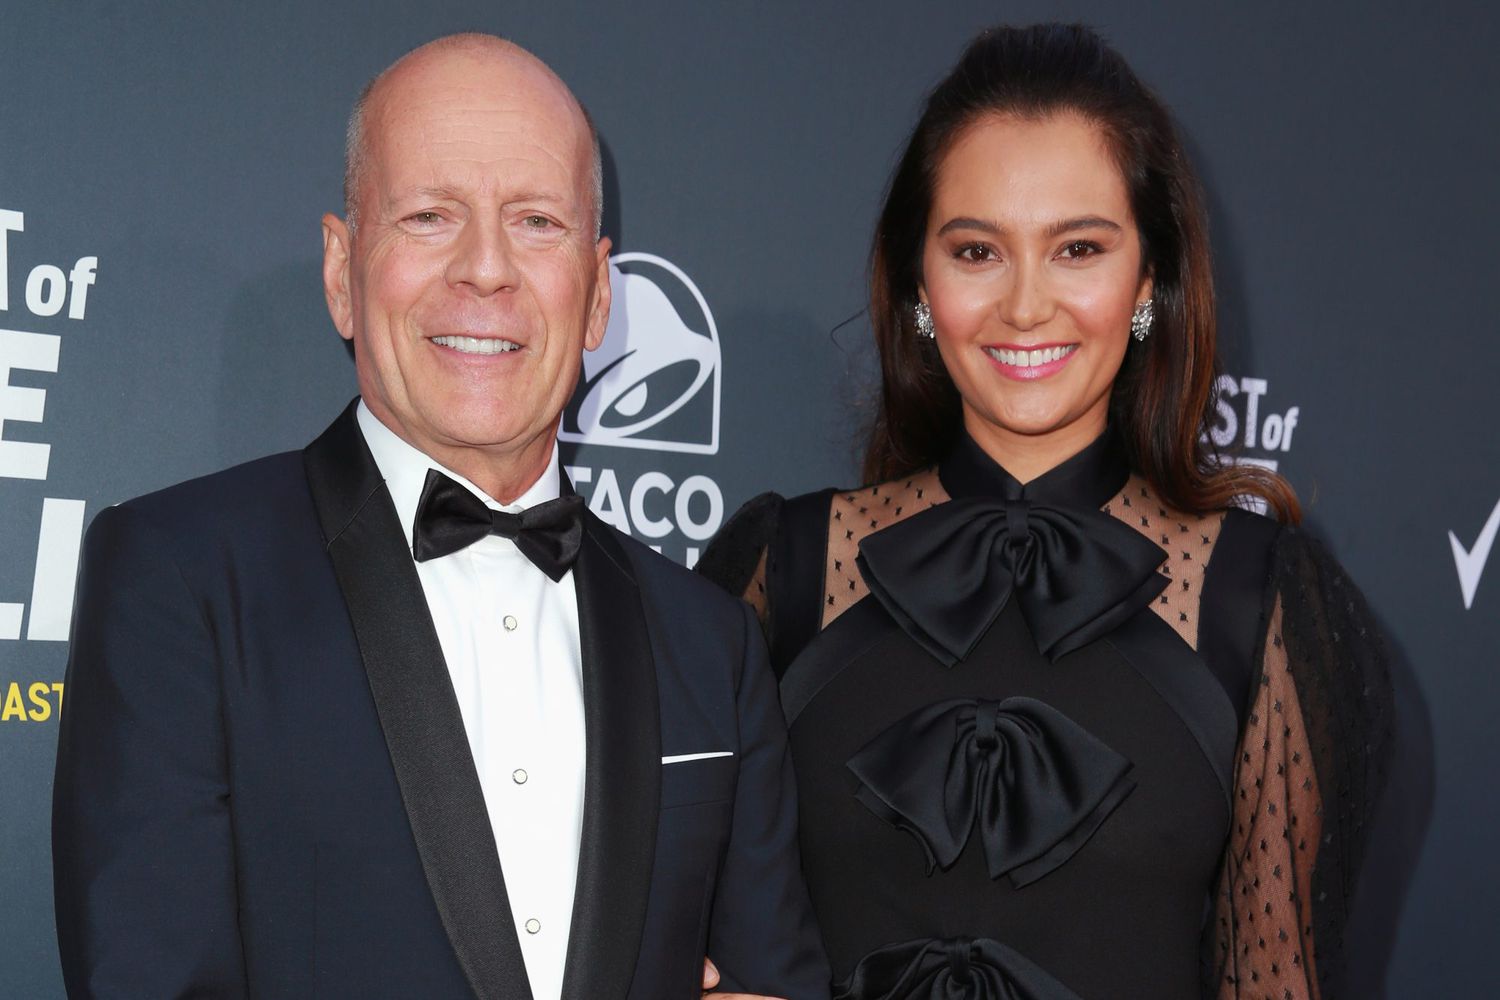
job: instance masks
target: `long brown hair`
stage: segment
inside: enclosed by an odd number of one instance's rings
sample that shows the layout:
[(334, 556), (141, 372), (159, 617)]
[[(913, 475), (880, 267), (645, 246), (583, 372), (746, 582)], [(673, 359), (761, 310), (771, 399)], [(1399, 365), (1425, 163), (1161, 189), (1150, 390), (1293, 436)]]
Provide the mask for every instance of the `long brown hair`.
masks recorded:
[(1155, 319), (1147, 342), (1131, 342), (1111, 394), (1110, 422), (1122, 438), (1131, 464), (1173, 507), (1199, 514), (1229, 506), (1240, 496), (1259, 496), (1286, 522), (1300, 519), (1300, 506), (1288, 482), (1263, 468), (1224, 462), (1205, 435), (1212, 418), (1217, 374), (1215, 298), (1202, 195), (1168, 110), (1093, 30), (1081, 25), (1045, 24), (1021, 28), (1001, 27), (985, 31), (972, 42), (950, 74), (932, 91), (891, 181), (878, 224), (871, 260), (871, 320), (881, 360), (882, 391), (863, 466), (866, 481), (891, 480), (936, 462), (962, 430), (961, 399), (932, 341), (916, 334), (914, 317), (926, 231), (938, 167), (961, 132), (981, 117), (1001, 114), (1037, 119), (1071, 111), (1101, 129), (1124, 179), (1142, 243), (1143, 271), (1152, 275)]

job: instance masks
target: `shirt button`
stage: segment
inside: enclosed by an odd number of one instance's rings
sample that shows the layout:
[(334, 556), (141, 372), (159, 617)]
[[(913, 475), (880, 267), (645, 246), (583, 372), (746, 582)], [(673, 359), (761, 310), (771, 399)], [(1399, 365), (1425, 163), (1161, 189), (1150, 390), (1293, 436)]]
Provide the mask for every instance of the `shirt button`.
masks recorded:
[(541, 926), (540, 922), (536, 918), (528, 919), (524, 925), (527, 932), (534, 935), (540, 932)]
[(519, 785), (525, 784), (528, 780), (528, 773), (523, 769), (517, 769), (513, 771), (512, 776), (513, 782)]
[(506, 615), (501, 622), (505, 630), (509, 632), (517, 630), (518, 624), (517, 619), (511, 615)]

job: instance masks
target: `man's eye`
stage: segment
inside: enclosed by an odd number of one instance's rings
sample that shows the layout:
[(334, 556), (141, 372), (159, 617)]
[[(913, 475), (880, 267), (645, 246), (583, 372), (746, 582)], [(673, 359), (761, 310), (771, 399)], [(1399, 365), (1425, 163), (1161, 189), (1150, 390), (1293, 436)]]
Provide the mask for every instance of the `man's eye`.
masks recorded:
[(441, 221), (441, 217), (438, 212), (430, 211), (424, 211), (413, 214), (407, 220), (421, 225), (435, 225)]
[(553, 221), (544, 216), (538, 215), (532, 215), (525, 218), (525, 225), (530, 228), (539, 229), (544, 229), (553, 226)]

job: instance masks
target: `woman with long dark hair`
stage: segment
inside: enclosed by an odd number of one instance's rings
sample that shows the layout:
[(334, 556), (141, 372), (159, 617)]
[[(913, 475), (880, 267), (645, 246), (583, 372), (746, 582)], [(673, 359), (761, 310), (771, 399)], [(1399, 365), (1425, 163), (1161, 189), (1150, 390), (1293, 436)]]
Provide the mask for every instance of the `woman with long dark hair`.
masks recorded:
[[(890, 185), (872, 251), (871, 319), (881, 360), (881, 393), (864, 463), (867, 487), (752, 500), (724, 529), (699, 567), (757, 606), (779, 671), (799, 785), (804, 863), (842, 998), (1301, 998), (1330, 997), (1389, 713), (1389, 687), (1376, 630), (1362, 599), (1330, 557), (1300, 529), (1294, 492), (1270, 471), (1223, 461), (1206, 443), (1216, 374), (1215, 303), (1201, 194), (1168, 112), (1114, 51), (1088, 28), (1049, 25), (984, 32), (931, 94)], [(1245, 498), (1256, 498), (1275, 518), (1246, 512)]]

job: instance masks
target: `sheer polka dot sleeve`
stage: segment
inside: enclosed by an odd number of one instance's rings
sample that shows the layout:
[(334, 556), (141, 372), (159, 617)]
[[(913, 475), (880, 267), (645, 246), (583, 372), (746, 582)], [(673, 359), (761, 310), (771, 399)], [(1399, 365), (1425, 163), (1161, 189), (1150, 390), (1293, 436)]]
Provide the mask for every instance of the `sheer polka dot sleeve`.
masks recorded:
[(1282, 633), (1282, 612), (1279, 601), (1271, 615), (1259, 688), (1247, 719), (1236, 766), (1233, 822), (1216, 900), (1216, 974), (1219, 998), (1266, 997), (1276, 1000), (1310, 1000), (1317, 997), (1312, 913), (1312, 876), (1321, 835), (1321, 799), (1307, 732), (1287, 658)]
[(1339, 996), (1346, 959), (1342, 936), (1350, 914), (1370, 816), (1383, 783), (1393, 706), (1386, 650), (1374, 617), (1357, 589), (1324, 548), (1295, 528), (1282, 531), (1273, 552), (1259, 684), (1238, 751), (1233, 825), (1217, 892), (1210, 953), (1212, 996), (1250, 1000), (1333, 1000)]
[(768, 551), (784, 501), (780, 495), (767, 492), (748, 501), (720, 530), (700, 558), (694, 569), (724, 589), (748, 602), (756, 612), (763, 628), (767, 626), (769, 610), (766, 582)]

